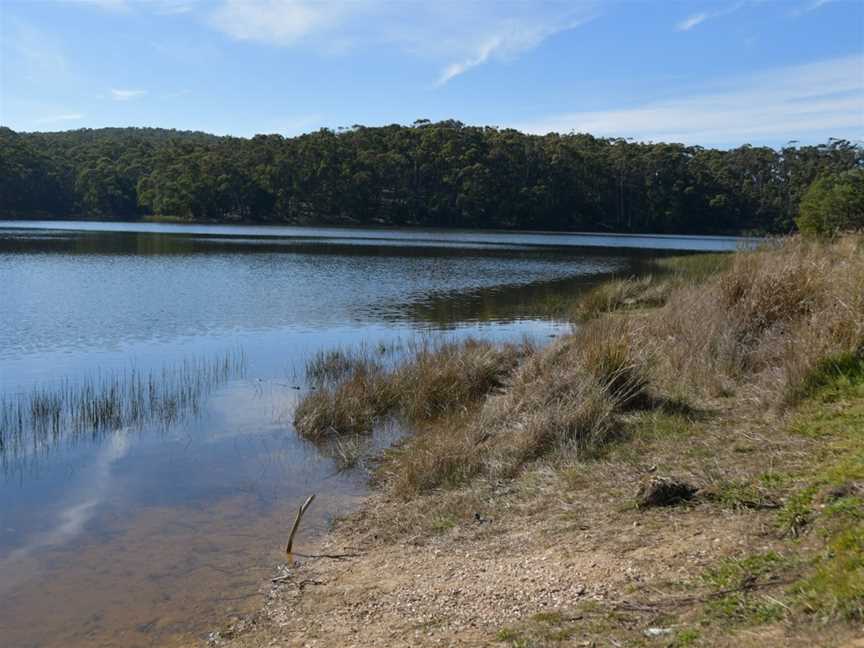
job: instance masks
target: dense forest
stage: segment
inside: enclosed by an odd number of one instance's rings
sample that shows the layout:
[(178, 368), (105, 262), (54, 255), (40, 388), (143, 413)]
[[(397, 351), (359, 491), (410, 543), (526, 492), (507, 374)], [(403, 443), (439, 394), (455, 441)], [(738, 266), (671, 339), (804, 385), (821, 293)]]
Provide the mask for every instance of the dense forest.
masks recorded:
[(746, 146), (723, 151), (683, 145), (597, 138), (586, 134), (527, 135), (514, 130), (467, 126), (459, 122), (419, 120), (410, 126), (357, 127), (319, 131), (292, 138), (262, 134), (249, 139), (149, 128), (113, 128), (46, 133), (19, 133), (0, 127), (0, 217), (138, 219), (155, 215), (195, 220), (497, 228), (676, 233), (783, 232), (794, 229), (800, 201), (814, 181), (864, 168), (864, 148), (841, 139), (817, 146), (790, 146), (780, 149)]

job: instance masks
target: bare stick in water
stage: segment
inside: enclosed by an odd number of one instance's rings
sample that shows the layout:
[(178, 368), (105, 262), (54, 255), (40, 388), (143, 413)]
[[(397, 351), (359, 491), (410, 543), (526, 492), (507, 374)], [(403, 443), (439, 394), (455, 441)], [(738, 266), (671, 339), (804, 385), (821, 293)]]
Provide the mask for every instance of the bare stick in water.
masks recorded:
[(311, 504), (315, 497), (314, 493), (305, 500), (305, 501), (300, 507), (298, 511), (289, 536), (286, 548), (286, 552), (289, 563), (293, 561), (292, 549), (294, 537), (298, 529), (302, 517)]

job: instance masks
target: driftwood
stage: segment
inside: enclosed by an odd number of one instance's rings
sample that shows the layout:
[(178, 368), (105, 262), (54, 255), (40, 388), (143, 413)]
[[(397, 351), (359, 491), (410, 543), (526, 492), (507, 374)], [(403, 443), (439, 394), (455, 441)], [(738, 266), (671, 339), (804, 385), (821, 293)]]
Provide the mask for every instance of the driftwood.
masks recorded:
[(293, 555), (292, 550), (294, 538), (299, 527), (303, 515), (311, 504), (315, 497), (314, 493), (305, 500), (305, 502), (300, 506), (290, 532), (286, 548), (286, 552), (289, 563), (293, 561)]

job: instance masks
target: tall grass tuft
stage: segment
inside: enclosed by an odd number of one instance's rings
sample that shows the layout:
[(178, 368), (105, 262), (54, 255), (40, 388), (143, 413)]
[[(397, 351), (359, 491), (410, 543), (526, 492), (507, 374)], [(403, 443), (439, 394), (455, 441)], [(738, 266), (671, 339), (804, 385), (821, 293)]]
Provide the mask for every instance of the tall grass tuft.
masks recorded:
[(735, 254), (729, 269), (714, 279), (699, 285), (683, 286), (674, 292), (664, 309), (649, 321), (648, 337), (658, 343), (658, 357), (664, 359), (659, 376), (667, 387), (684, 386), (695, 394), (723, 395), (746, 383), (759, 389), (767, 404), (784, 406), (794, 402), (802, 384), (823, 359), (832, 355), (854, 352), (864, 341), (864, 260), (857, 237), (853, 236), (830, 243), (791, 238), (771, 247)]
[(529, 345), (496, 345), (469, 339), (463, 342), (434, 343), (427, 340), (413, 345), (400, 360), (386, 366), (371, 354), (363, 352), (342, 352), (338, 355), (320, 354), (307, 364), (306, 376), (312, 376), (312, 389), (298, 404), (294, 418), (295, 429), (306, 438), (316, 440), (342, 435), (370, 433), (376, 423), (389, 416), (397, 416), (411, 422), (429, 420), (469, 406), (491, 391), (500, 387), (521, 356), (528, 352)]

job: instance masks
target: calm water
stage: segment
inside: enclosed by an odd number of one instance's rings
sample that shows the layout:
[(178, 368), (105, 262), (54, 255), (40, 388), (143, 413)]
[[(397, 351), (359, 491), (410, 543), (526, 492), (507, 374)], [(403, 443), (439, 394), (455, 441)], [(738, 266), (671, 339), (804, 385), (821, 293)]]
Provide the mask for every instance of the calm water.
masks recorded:
[(639, 274), (660, 250), (733, 250), (741, 241), (729, 238), (584, 236), (532, 233), (401, 231), (274, 227), (32, 222), (0, 221), (0, 396), (13, 399), (34, 389), (137, 371), (159, 371), (188, 359), (214, 358), (241, 350), (246, 370), (213, 388), (197, 411), (168, 426), (135, 426), (90, 436), (59, 434), (39, 447), (0, 447), (0, 642), (5, 646), (170, 646), (201, 637), (232, 614), (247, 612), (261, 602), (259, 591), (279, 557), (296, 506), (312, 491), (319, 495), (304, 523), (302, 542), (311, 543), (332, 517), (353, 508), (366, 489), (362, 473), (337, 471), (332, 459), (296, 437), (291, 426), (292, 410), (303, 388), (302, 363), (319, 349), (363, 343), (395, 345), (423, 336), (548, 339), (564, 325), (536, 316), (544, 299), (578, 291), (611, 274)]

